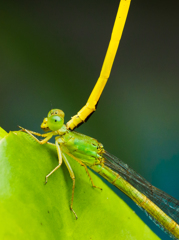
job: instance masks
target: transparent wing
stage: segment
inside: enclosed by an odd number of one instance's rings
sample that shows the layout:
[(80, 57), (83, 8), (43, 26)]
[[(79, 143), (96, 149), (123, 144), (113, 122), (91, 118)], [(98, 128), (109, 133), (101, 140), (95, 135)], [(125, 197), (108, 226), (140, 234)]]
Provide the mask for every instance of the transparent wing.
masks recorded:
[(126, 164), (120, 160), (116, 157), (106, 151), (102, 154), (105, 160), (105, 165), (110, 168), (114, 171), (116, 172), (134, 187), (139, 191), (142, 193), (153, 202), (164, 212), (178, 224), (179, 224), (179, 201), (166, 193), (163, 191), (157, 188), (152, 185), (141, 176), (132, 169)]

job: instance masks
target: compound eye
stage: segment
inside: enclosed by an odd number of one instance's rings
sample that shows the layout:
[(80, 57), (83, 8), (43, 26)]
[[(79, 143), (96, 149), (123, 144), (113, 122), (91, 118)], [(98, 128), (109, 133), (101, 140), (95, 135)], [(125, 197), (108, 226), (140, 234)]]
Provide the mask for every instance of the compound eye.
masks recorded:
[(48, 117), (48, 126), (50, 130), (55, 131), (59, 130), (63, 125), (64, 123), (64, 119), (57, 115), (50, 115), (52, 116)]

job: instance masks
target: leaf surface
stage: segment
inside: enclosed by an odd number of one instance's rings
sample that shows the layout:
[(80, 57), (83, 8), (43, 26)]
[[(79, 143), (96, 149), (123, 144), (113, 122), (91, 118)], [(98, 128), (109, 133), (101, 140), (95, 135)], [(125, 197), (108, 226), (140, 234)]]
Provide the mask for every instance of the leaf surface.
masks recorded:
[(47, 184), (45, 186), (45, 177), (58, 163), (56, 150), (54, 146), (46, 144), (40, 145), (27, 134), (23, 132), (11, 132), (8, 134), (1, 130), (0, 153), (0, 220), (1, 224), (0, 239), (24, 239), (65, 240), (108, 239), (129, 239), (144, 240), (151, 239), (159, 239), (122, 200), (100, 179), (95, 174), (90, 171), (91, 176), (96, 186), (100, 187), (104, 190), (93, 189), (84, 168), (72, 159), (68, 158), (75, 174), (76, 178), (76, 183), (74, 201), (73, 207), (78, 216), (78, 220), (75, 220), (74, 214), (69, 209), (71, 199), (72, 183), (67, 169), (64, 164), (50, 177)]

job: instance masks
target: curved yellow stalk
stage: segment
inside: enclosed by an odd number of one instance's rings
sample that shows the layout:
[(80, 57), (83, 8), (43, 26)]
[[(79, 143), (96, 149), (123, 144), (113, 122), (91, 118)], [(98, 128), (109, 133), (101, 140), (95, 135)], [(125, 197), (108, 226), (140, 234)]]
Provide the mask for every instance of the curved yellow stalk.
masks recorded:
[(90, 96), (85, 106), (74, 116), (72, 118), (67, 124), (67, 128), (72, 130), (80, 124), (84, 122), (86, 119), (88, 117), (95, 111), (97, 103), (100, 97), (109, 77), (118, 47), (122, 34), (126, 20), (131, 0), (121, 0), (119, 6), (114, 25), (111, 37), (104, 61), (103, 64), (100, 75), (93, 90), (92, 91)]

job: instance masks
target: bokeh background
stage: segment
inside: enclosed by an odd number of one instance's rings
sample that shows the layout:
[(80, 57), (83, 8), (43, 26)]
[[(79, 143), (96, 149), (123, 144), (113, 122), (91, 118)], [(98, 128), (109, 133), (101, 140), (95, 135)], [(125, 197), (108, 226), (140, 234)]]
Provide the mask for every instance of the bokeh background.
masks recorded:
[[(179, 200), (179, 187), (178, 183), (179, 161), (179, 73), (178, 61), (179, 25), (179, 1), (163, 1), (159, 0), (149, 1), (133, 0), (130, 9), (127, 21), (119, 48), (113, 67), (110, 79), (99, 102), (97, 110), (86, 123), (76, 130), (80, 132), (93, 137), (102, 142), (107, 150), (127, 163), (155, 186), (165, 191)], [(56, 0), (48, 1), (1, 1), (0, 6), (0, 107), (1, 111), (0, 124), (6, 131), (17, 130), (17, 124), (40, 133), (40, 122), (51, 108), (60, 108), (66, 112), (66, 122), (84, 105), (99, 75), (108, 44), (119, 2), (115, 0), (66, 1)], [(116, 191), (162, 239), (170, 239), (155, 226), (135, 204), (121, 193)]]

